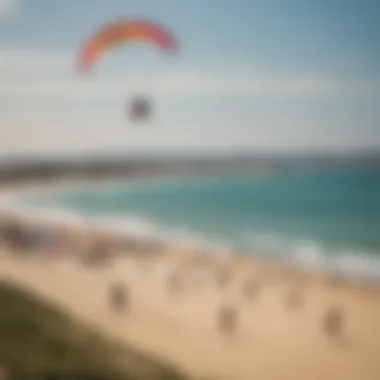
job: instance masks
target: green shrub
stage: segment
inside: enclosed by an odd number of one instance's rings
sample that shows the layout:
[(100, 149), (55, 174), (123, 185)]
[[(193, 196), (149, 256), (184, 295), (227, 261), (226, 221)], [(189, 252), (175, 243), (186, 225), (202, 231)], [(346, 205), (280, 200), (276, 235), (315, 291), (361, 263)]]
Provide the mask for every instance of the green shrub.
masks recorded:
[(121, 347), (109, 341), (87, 328), (76, 323), (66, 314), (43, 302), (35, 297), (8, 284), (0, 284), (0, 366), (9, 371), (8, 380), (63, 380), (67, 379), (90, 380), (182, 380), (186, 379), (171, 368), (151, 359), (131, 348)]

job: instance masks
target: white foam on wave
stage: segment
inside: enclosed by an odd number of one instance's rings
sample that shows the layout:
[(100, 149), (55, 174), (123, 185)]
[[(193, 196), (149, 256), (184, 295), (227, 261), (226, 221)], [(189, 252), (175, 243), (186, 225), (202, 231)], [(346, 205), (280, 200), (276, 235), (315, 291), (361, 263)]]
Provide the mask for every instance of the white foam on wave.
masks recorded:
[(313, 241), (300, 241), (294, 249), (294, 258), (300, 262), (306, 265), (315, 265), (319, 263), (325, 259), (325, 255), (324, 255), (320, 245)]
[(120, 233), (123, 233), (140, 237), (152, 238), (166, 242), (180, 244), (180, 245), (197, 247), (201, 249), (218, 251), (219, 250), (231, 250), (231, 244), (217, 240), (213, 240), (205, 236), (200, 233), (196, 233), (187, 229), (179, 227), (167, 227), (151, 218), (134, 215), (130, 215), (123, 217), (108, 215), (109, 216), (95, 217), (90, 219), (90, 224), (96, 225), (100, 228)]
[(373, 253), (347, 248), (332, 249), (316, 242), (310, 241), (306, 242), (302, 241), (297, 245), (295, 247), (293, 257), (300, 265), (311, 269), (315, 268), (333, 271), (342, 275), (347, 275), (352, 277), (376, 279), (380, 281), (380, 256), (376, 255)]
[(257, 253), (261, 257), (271, 258), (294, 263), (298, 266), (311, 270), (319, 269), (357, 278), (366, 278), (371, 280), (380, 281), (380, 252), (364, 252), (358, 249), (353, 249), (349, 247), (337, 248), (333, 248), (319, 242), (311, 240), (299, 239), (293, 239), (274, 233), (254, 233), (248, 234), (247, 230), (242, 237), (246, 247)]
[(152, 238), (167, 242), (198, 247), (203, 250), (215, 252), (236, 252), (235, 247), (244, 247), (241, 251), (246, 251), (249, 255), (276, 259), (293, 263), (308, 269), (321, 269), (334, 272), (353, 277), (374, 279), (380, 281), (380, 258), (372, 254), (348, 248), (333, 251), (328, 247), (313, 240), (292, 240), (273, 234), (253, 234), (254, 238), (250, 243), (245, 240), (244, 244), (240, 241), (231, 241), (212, 238), (202, 233), (179, 227), (168, 227), (148, 217), (133, 215), (126, 217), (117, 217), (109, 215), (91, 219), (89, 224), (112, 231), (130, 234), (141, 237)]

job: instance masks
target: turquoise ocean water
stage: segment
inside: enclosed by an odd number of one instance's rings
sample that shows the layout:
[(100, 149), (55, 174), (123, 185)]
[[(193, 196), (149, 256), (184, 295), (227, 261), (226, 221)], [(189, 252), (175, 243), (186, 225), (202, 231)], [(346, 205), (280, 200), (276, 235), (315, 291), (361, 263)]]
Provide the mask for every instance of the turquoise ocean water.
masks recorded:
[(293, 261), (309, 266), (324, 266), (359, 275), (380, 277), (380, 170), (363, 169), (351, 169), (324, 171), (304, 171), (268, 174), (248, 178), (198, 179), (121, 183), (105, 187), (72, 189), (43, 195), (34, 194), (24, 198), (22, 202), (30, 207), (54, 211), (61, 210), (88, 218), (94, 222), (130, 232), (159, 236), (164, 238), (198, 242), (199, 244), (224, 245), (254, 255)]

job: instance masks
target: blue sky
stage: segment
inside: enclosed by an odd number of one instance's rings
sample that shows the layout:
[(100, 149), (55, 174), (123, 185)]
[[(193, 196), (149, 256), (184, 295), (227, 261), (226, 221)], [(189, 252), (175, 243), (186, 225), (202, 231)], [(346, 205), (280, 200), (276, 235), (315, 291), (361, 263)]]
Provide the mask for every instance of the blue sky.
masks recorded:
[[(91, 151), (95, 150), (120, 151), (220, 149), (247, 150), (345, 149), (380, 148), (379, 86), (380, 82), (380, 48), (378, 43), (380, 6), (377, 0), (194, 0), (190, 1), (176, 0), (0, 0), (0, 124), (2, 135), (0, 150), (3, 154), (18, 152), (37, 153)], [(170, 59), (157, 50), (147, 47), (125, 47), (111, 52), (103, 59), (91, 77), (83, 79), (74, 70), (75, 57), (83, 41), (101, 25), (123, 16), (148, 18), (158, 20), (174, 32), (180, 43), (180, 54)], [(145, 126), (135, 127), (126, 116), (127, 100), (138, 91), (148, 91), (155, 100), (155, 117)]]

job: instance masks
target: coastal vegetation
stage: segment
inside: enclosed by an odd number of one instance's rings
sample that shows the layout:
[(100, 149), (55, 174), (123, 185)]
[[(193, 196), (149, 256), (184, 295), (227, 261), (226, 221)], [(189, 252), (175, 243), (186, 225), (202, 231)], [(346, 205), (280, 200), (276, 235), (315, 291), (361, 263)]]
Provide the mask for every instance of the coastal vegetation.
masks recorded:
[(86, 380), (182, 380), (186, 378), (172, 368), (139, 352), (133, 347), (125, 347), (109, 341), (96, 332), (79, 324), (68, 315), (49, 304), (43, 302), (32, 294), (6, 283), (0, 283), (0, 380), (33, 380), (48, 379), (63, 380), (67, 379)]

